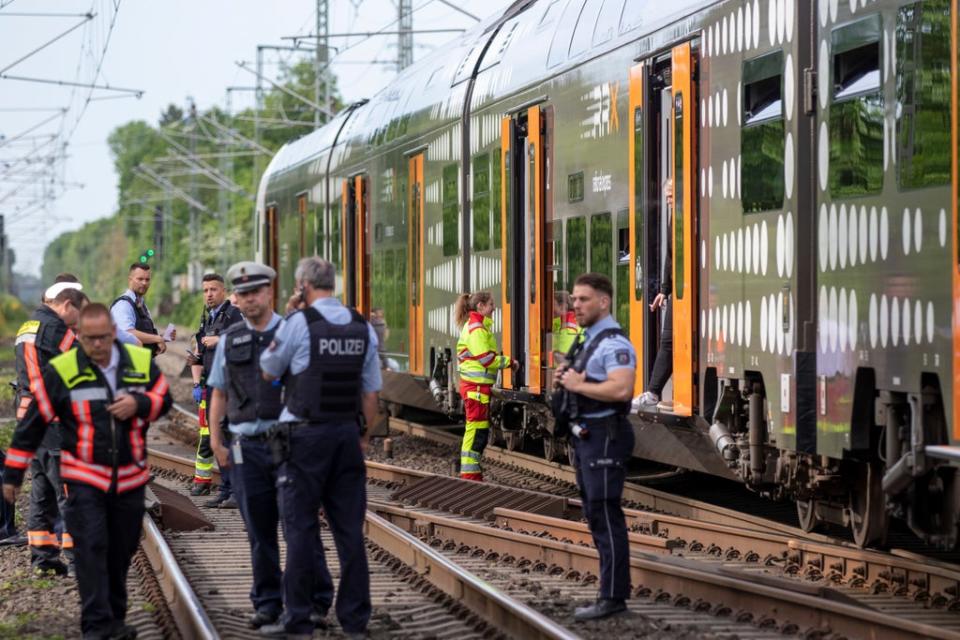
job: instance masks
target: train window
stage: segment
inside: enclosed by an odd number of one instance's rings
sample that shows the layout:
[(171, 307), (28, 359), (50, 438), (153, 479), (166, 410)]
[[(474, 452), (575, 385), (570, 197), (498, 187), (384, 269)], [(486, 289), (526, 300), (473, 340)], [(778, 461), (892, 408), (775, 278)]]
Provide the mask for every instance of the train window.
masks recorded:
[(634, 291), (635, 299), (639, 301), (643, 301), (643, 267), (645, 239), (644, 234), (645, 206), (645, 185), (646, 181), (644, 159), (644, 122), (642, 109), (638, 107), (634, 111), (634, 168), (633, 166), (635, 185), (635, 245), (637, 254), (635, 260), (635, 287)]
[(597, 46), (611, 40), (616, 32), (619, 21), (623, 11), (624, 4), (624, 0), (605, 0), (605, 1), (597, 19), (596, 26), (593, 33), (593, 46)]
[(570, 0), (556, 29), (551, 44), (547, 64), (548, 68), (553, 67), (567, 60), (569, 50), (574, 29), (578, 21), (581, 11), (586, 0)]
[(492, 151), (491, 162), (491, 200), (492, 224), (493, 228), (492, 237), (492, 249), (500, 249), (502, 245), (502, 176), (501, 172), (502, 166), (502, 150), (498, 147)]
[(603, 0), (587, 0), (580, 13), (576, 28), (575, 28), (571, 42), (569, 52), (570, 57), (574, 57), (583, 53), (589, 49), (591, 45), (598, 17), (603, 4)]
[(590, 271), (603, 274), (613, 280), (613, 249), (614, 245), (611, 212), (605, 212), (592, 215), (590, 222)]
[(784, 195), (784, 168), (785, 136), (782, 91), (783, 53), (778, 51), (743, 62), (743, 129), (741, 133), (741, 170), (742, 204), (744, 213), (754, 213), (782, 208)]
[(566, 234), (567, 274), (567, 290), (572, 291), (573, 283), (578, 276), (587, 272), (586, 222), (585, 217), (575, 217), (567, 220), (565, 227)]
[(558, 9), (560, 8), (561, 4), (560, 0), (552, 0), (547, 6), (542, 16), (539, 24), (540, 26), (545, 25), (555, 20), (558, 14)]
[(488, 250), (490, 246), (491, 229), (490, 225), (491, 211), (489, 154), (481, 154), (473, 157), (472, 162), (473, 179), (472, 208), (472, 248), (475, 252)]
[(831, 196), (858, 196), (882, 191), (884, 144), (884, 110), (880, 79), (880, 40), (882, 31), (880, 16), (876, 15), (836, 29), (832, 33), (832, 63), (833, 83), (832, 102), (829, 115), (829, 183)]
[(617, 252), (615, 274), (616, 317), (621, 326), (629, 326), (630, 257), (629, 252), (629, 209), (620, 209), (617, 214)]
[(459, 254), (459, 211), (458, 190), (459, 164), (450, 164), (443, 169), (442, 184), (442, 244), (444, 256), (453, 256)]
[(927, 0), (900, 7), (898, 14), (896, 33), (897, 89), (897, 129), (898, 177), (900, 189), (912, 189), (949, 184), (951, 177), (951, 137), (943, 134), (951, 129), (950, 24), (950, 0)]
[(584, 198), (584, 176), (583, 171), (568, 175), (568, 202), (571, 203), (581, 202)]

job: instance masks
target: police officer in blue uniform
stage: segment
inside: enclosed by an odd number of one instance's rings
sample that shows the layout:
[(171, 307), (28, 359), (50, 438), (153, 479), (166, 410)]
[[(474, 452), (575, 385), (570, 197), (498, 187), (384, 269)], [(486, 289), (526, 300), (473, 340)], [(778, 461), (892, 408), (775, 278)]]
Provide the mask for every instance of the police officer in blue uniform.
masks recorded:
[(577, 323), (585, 329), (583, 341), (570, 349), (571, 365), (558, 371), (558, 384), (567, 391), (572, 409), (569, 416), (575, 455), (576, 473), (585, 515), (600, 558), (600, 589), (595, 603), (575, 609), (575, 620), (582, 621), (603, 618), (626, 610), (625, 600), (630, 596), (630, 573), (628, 535), (621, 503), (627, 463), (633, 452), (634, 434), (627, 417), (636, 376), (636, 355), (632, 345), (610, 312), (613, 299), (612, 283), (605, 275), (587, 273), (576, 278), (572, 297)]
[(363, 532), (366, 504), (366, 473), (361, 442), (365, 437), (361, 424), (373, 424), (378, 414), (378, 393), (382, 385), (375, 331), (356, 310), (346, 308), (334, 297), (335, 271), (331, 262), (315, 257), (301, 259), (295, 273), (300, 309), (287, 317), (280, 325), (270, 348), (262, 354), (260, 362), (265, 376), (285, 377), (285, 406), (277, 430), (281, 463), (278, 480), (280, 505), (287, 548), (287, 561), (283, 578), (286, 612), (282, 625), (270, 629), (278, 634), (301, 635), (311, 634), (315, 626), (310, 622), (313, 559), (318, 543), (318, 509), (322, 507), (334, 537), (340, 563), (340, 579), (336, 597), (336, 615), (344, 632), (351, 637), (364, 637), (371, 612), (370, 581)]
[[(271, 382), (264, 379), (259, 366), (260, 355), (272, 341), (282, 318), (272, 310), (275, 271), (268, 266), (248, 261), (233, 265), (226, 276), (236, 294), (238, 307), (244, 316), (244, 321), (232, 324), (221, 332), (210, 366), (207, 383), (212, 392), (210, 400), (210, 433), (211, 447), (222, 470), (230, 468), (234, 476), (234, 493), (246, 526), (253, 568), (253, 583), (250, 594), (255, 611), (249, 622), (254, 629), (275, 623), (283, 611), (282, 578), (277, 529), (279, 514), (276, 485), (277, 475), (268, 440), (268, 432), (275, 426), (283, 408), (280, 380)], [(323, 556), (322, 548), (318, 548), (315, 560), (311, 618), (315, 624), (321, 624), (332, 602), (333, 584)], [(222, 429), (226, 415), (233, 442), (228, 449)]]

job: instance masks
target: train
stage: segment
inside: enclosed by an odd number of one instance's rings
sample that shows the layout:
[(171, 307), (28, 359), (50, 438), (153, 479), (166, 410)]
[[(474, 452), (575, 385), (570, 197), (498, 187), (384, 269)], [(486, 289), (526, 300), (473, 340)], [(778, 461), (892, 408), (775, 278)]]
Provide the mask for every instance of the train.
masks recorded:
[(383, 398), (395, 415), (409, 406), (454, 415), (463, 410), (457, 392), (453, 306), (461, 291), (491, 290), (498, 305), (493, 324), (503, 351), (523, 363), (517, 374), (505, 370), (496, 387), (495, 436), (512, 449), (537, 442), (550, 460), (570, 455), (548, 409), (557, 357), (553, 350), (555, 302), (581, 272), (604, 272), (614, 283), (613, 311), (638, 351), (637, 394), (645, 389), (659, 344), (663, 315), (649, 310), (665, 265), (673, 272), (673, 378), (661, 404), (633, 415), (637, 457), (737, 481), (771, 498), (795, 500), (799, 523), (807, 532), (827, 522), (847, 527), (860, 546), (882, 545), (895, 518), (933, 546), (956, 548), (960, 512), (960, 261), (958, 257), (958, 8), (951, 0), (721, 0), (519, 0), (403, 71), (369, 100), (352, 104), (319, 129), (280, 148), (263, 174), (256, 203), (257, 257), (278, 270), (280, 300), (291, 294), (298, 257), (323, 255), (338, 267), (337, 294), (364, 313), (380, 308), (389, 327)]

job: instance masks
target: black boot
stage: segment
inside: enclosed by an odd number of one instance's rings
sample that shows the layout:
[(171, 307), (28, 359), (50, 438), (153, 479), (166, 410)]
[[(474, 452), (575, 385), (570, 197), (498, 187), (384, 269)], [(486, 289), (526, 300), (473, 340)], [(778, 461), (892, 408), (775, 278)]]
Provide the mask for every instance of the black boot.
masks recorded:
[(626, 611), (625, 601), (621, 599), (598, 599), (595, 603), (584, 607), (579, 607), (575, 609), (574, 617), (576, 621), (585, 621), (604, 618)]

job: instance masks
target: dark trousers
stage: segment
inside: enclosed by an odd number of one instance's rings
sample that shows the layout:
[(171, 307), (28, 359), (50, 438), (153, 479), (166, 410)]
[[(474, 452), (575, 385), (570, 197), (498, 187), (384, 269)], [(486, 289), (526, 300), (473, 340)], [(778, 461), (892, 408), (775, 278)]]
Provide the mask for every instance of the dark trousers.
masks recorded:
[[(232, 481), (232, 467), (219, 468), (221, 480), (219, 490), (219, 499), (222, 501), (232, 496), (234, 492)], [(225, 418), (221, 424), (221, 435), (224, 446), (230, 447), (233, 437), (229, 430), (227, 421)]]
[[(231, 448), (231, 467), (234, 478), (233, 488), (247, 531), (253, 569), (253, 584), (249, 594), (255, 610), (269, 614), (278, 614), (283, 610), (282, 589), (282, 576), (277, 529), (280, 516), (277, 495), (277, 474), (268, 443), (262, 440), (239, 437), (240, 461), (235, 454), (235, 446)], [(314, 567), (314, 588), (311, 604), (325, 612), (331, 606), (333, 598), (333, 586), (331, 577), (325, 562), (322, 544), (317, 544)]]
[(292, 429), (288, 457), (279, 469), (278, 482), (281, 514), (287, 546), (287, 560), (283, 579), (287, 633), (310, 633), (314, 627), (309, 620), (319, 533), (318, 511), (322, 506), (333, 535), (340, 563), (340, 578), (336, 596), (336, 615), (346, 633), (365, 631), (371, 613), (370, 584), (363, 530), (366, 507), (366, 472), (356, 423), (312, 424)]
[(648, 390), (660, 396), (672, 374), (673, 361), (672, 318), (672, 300), (667, 300), (660, 337), (659, 347), (656, 356)]
[[(37, 568), (44, 568), (52, 563), (59, 561), (62, 541), (65, 557), (72, 562), (73, 546), (71, 536), (65, 529), (61, 518), (66, 502), (66, 497), (60, 477), (60, 452), (40, 446), (30, 464), (32, 476), (27, 526), (32, 565)], [(56, 534), (59, 526), (61, 536), (59, 540)]]
[[(0, 540), (11, 536), (16, 535), (15, 514), (15, 503), (8, 503), (0, 497)], [(2, 447), (0, 447), (0, 483), (3, 479), (3, 467), (6, 457)]]
[[(576, 476), (586, 518), (596, 547), (600, 557), (600, 584), (599, 597), (610, 599), (627, 599), (630, 593), (629, 545), (625, 519), (621, 503), (626, 472), (626, 463), (632, 455), (635, 437), (631, 426), (626, 418), (612, 417), (588, 422), (589, 436), (585, 441), (573, 436), (575, 454)], [(614, 426), (608, 430), (605, 423), (610, 420)]]
[(142, 519), (145, 511), (143, 487), (122, 494), (108, 493), (84, 484), (70, 483), (67, 487), (67, 498), (65, 514), (67, 525), (73, 536), (76, 550), (76, 575), (81, 601), (81, 627), (84, 639), (108, 637), (112, 630), (124, 623), (127, 607), (126, 581), (131, 560), (139, 544), (142, 528)]

